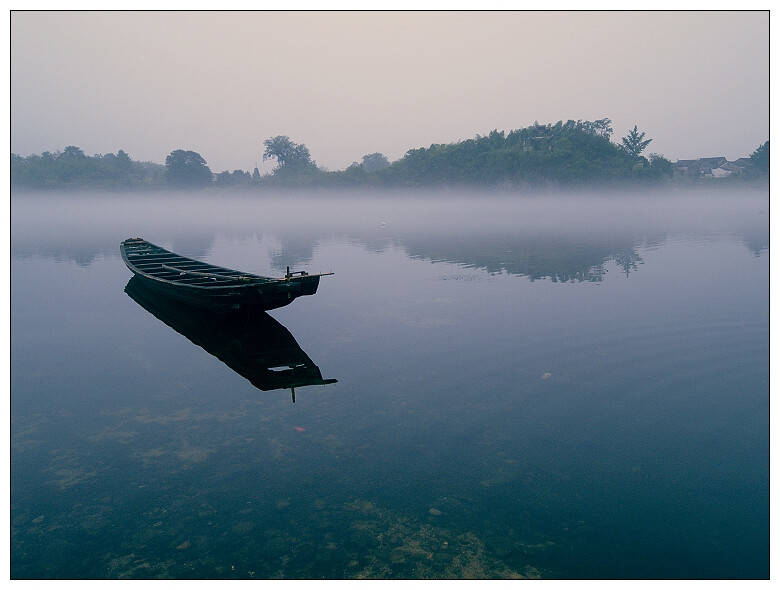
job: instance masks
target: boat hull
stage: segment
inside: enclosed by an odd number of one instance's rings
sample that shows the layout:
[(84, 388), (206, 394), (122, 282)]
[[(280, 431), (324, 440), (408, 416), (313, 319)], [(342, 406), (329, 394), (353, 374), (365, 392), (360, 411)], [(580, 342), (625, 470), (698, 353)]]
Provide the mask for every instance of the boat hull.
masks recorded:
[(124, 241), (119, 247), (123, 260), (132, 273), (148, 288), (159, 294), (185, 304), (223, 313), (235, 312), (248, 309), (266, 311), (286, 306), (299, 297), (316, 293), (321, 275), (295, 274), (278, 279), (245, 273), (213, 265), (178, 255), (146, 241), (137, 238)]
[(286, 306), (300, 296), (316, 294), (319, 282), (319, 277), (314, 277), (309, 281), (300, 281), (287, 285), (272, 285), (261, 288), (252, 286), (228, 288), (224, 289), (214, 288), (208, 291), (201, 289), (184, 285), (171, 285), (165, 282), (150, 278), (138, 273), (134, 273), (145, 286), (159, 294), (185, 304), (210, 310), (225, 312), (234, 312), (249, 308), (261, 311), (266, 311)]

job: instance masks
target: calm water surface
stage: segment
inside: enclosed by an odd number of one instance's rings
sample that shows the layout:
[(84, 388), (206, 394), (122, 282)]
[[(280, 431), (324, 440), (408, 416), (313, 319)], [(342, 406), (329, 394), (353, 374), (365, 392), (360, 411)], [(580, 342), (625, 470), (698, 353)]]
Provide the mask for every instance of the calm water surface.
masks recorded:
[[(11, 479), (11, 573), (13, 578), (766, 578), (769, 574), (769, 455), (768, 196), (764, 193), (718, 193), (708, 194), (592, 197), (380, 196), (291, 195), (272, 198), (226, 196), (16, 195), (12, 201)], [(277, 277), (292, 269), (336, 274), (322, 279), (318, 293), (241, 325), (220, 322), (135, 292), (117, 248), (124, 238), (137, 236), (211, 263)], [(299, 385), (308, 374), (338, 381), (327, 385)], [(288, 386), (296, 377), (295, 404)]]

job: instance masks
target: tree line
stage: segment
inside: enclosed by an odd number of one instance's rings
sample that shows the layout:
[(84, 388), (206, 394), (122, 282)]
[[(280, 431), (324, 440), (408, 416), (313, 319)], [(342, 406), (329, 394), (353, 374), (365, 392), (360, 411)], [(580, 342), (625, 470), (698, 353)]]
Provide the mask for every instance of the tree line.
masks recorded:
[[(611, 120), (607, 118), (595, 121), (571, 120), (544, 125), (538, 124), (508, 132), (493, 130), (487, 135), (448, 144), (433, 144), (427, 148), (411, 149), (401, 158), (391, 163), (382, 153), (367, 154), (344, 170), (330, 171), (318, 167), (306, 146), (281, 135), (264, 140), (262, 158), (277, 163), (271, 173), (261, 175), (256, 166), (252, 173), (241, 170), (213, 173), (204, 158), (198, 152), (176, 149), (167, 156), (164, 165), (134, 161), (121, 149), (115, 154), (87, 156), (79, 147), (69, 146), (59, 152), (24, 157), (11, 155), (11, 186), (39, 189), (92, 187), (103, 189), (176, 188), (180, 189), (274, 187), (424, 187), (447, 186), (498, 187), (531, 187), (636, 184), (665, 182), (672, 178), (672, 162), (658, 154), (643, 155), (651, 141), (636, 126), (617, 142), (612, 142)], [(769, 144), (768, 140), (750, 156), (758, 171), (769, 175)]]

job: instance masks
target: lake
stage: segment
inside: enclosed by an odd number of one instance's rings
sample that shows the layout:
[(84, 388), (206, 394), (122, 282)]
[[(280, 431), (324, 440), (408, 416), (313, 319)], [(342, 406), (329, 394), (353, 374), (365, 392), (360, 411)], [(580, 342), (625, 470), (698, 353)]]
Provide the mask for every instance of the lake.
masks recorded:
[[(554, 578), (558, 579), (769, 578), (769, 200), (767, 192), (719, 190), (637, 195), (319, 194), (240, 195), (14, 194), (11, 209), (11, 578)], [(286, 269), (336, 273), (322, 278), (318, 292), (238, 327), (163, 301), (146, 301), (134, 292), (118, 246), (127, 237), (141, 237), (184, 255), (257, 274), (282, 277)], [(335, 383), (303, 385), (292, 366)]]

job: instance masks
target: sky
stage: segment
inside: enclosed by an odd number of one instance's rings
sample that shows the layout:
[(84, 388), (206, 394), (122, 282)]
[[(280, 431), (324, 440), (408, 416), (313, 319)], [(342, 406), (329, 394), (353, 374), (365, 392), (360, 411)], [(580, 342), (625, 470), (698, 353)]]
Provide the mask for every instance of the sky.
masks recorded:
[(11, 152), (24, 156), (76, 145), (89, 155), (126, 151), (133, 160), (162, 163), (173, 149), (193, 150), (202, 155), (213, 172), (272, 168), (273, 162), (262, 163), (263, 140), (280, 134), (307, 146), (319, 167), (340, 171), (369, 153), (380, 152), (394, 162), (410, 149), (460, 141), (481, 135), (559, 121), (611, 119), (616, 144), (636, 125), (651, 140), (646, 153), (658, 153), (671, 160), (723, 156), (731, 160), (748, 156), (769, 138), (769, 12), (575, 12), (571, 11), (349, 12), (179, 12), (17, 11), (11, 13)]

